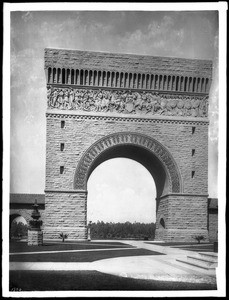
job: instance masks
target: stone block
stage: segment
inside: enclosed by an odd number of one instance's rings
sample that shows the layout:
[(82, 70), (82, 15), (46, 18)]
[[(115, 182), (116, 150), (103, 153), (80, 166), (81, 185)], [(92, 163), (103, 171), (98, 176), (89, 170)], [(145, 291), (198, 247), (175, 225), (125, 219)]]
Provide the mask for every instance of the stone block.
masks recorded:
[(35, 231), (33, 230), (28, 230), (28, 245), (31, 246), (39, 246), (43, 245), (43, 232), (40, 230)]

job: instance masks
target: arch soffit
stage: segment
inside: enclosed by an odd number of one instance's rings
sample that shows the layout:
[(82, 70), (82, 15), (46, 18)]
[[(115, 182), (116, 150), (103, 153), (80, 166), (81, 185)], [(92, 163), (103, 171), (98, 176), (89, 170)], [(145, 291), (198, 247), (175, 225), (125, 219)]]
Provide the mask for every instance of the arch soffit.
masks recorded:
[(87, 186), (87, 181), (89, 173), (94, 161), (104, 152), (110, 148), (120, 145), (132, 145), (144, 148), (149, 151), (159, 159), (163, 166), (166, 171), (169, 180), (170, 192), (174, 193), (178, 193), (182, 192), (182, 185), (181, 176), (177, 165), (175, 161), (169, 151), (159, 142), (153, 138), (142, 134), (137, 133), (125, 132), (118, 132), (120, 133), (111, 134), (104, 137), (100, 139), (90, 146), (83, 155), (79, 162), (75, 173), (74, 182), (74, 189), (81, 190), (86, 190)]

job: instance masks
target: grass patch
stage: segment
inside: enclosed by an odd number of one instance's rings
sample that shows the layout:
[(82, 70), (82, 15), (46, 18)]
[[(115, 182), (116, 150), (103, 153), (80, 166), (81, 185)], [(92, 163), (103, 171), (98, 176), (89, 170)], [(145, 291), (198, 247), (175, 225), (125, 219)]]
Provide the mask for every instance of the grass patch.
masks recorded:
[(185, 242), (187, 243), (177, 242), (169, 242), (161, 243), (145, 242), (148, 244), (153, 244), (161, 246), (169, 246), (180, 249), (189, 251), (200, 252), (214, 252), (214, 247), (213, 243), (201, 242), (203, 243), (197, 243), (195, 242), (191, 243)]
[(10, 253), (25, 252), (32, 252), (49, 251), (53, 251), (74, 250), (94, 249), (115, 248), (119, 248), (123, 247), (123, 248), (127, 247), (129, 248), (133, 246), (131, 246), (123, 243), (95, 242), (96, 243), (84, 241), (78, 242), (69, 242), (67, 241), (63, 243), (64, 242), (46, 242), (41, 246), (29, 246), (28, 247), (27, 242), (21, 242), (14, 241), (10, 242)]
[[(200, 245), (208, 244), (208, 245), (211, 243), (203, 242), (200, 244), (199, 244), (196, 242), (166, 242), (162, 243), (158, 242), (160, 243), (154, 242), (146, 242), (144, 243), (151, 244), (162, 246), (181, 246), (185, 245), (189, 246), (188, 245), (192, 246), (197, 245), (195, 246)], [(212, 245), (213, 247), (213, 244)]]
[(158, 252), (152, 251), (145, 249), (138, 249), (134, 248), (130, 249), (103, 251), (104, 250), (98, 251), (72, 252), (54, 253), (34, 254), (30, 254), (10, 255), (10, 262), (16, 261), (19, 262), (92, 262), (98, 260), (110, 258), (121, 257), (132, 256), (155, 255), (165, 255)]
[(216, 284), (197, 283), (175, 282), (148, 280), (125, 278), (113, 275), (104, 274), (96, 271), (10, 271), (10, 283), (9, 290), (34, 291), (60, 291), (99, 290), (97, 291), (106, 290), (114, 291), (121, 290), (125, 290), (129, 291), (136, 290), (216, 290)]
[(209, 247), (210, 246), (205, 245), (207, 246), (201, 245), (202, 246), (196, 245), (196, 247), (180, 247), (180, 249), (185, 250), (197, 252), (214, 252), (213, 245)]

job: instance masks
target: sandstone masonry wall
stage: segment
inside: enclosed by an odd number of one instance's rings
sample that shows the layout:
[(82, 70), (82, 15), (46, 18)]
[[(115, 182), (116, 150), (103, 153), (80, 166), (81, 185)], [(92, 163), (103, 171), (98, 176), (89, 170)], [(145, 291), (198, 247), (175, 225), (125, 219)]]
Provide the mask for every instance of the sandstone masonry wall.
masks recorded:
[(45, 68), (51, 67), (70, 68), (93, 69), (113, 71), (139, 72), (148, 73), (181, 75), (204, 76), (211, 78), (212, 68), (212, 62), (208, 60), (187, 59), (166, 57), (126, 54), (96, 52), (73, 50), (46, 48), (45, 51)]
[(217, 241), (218, 237), (218, 210), (209, 210), (209, 214), (208, 218), (209, 218), (208, 222), (209, 226), (209, 240), (212, 241)]
[[(167, 151), (174, 161), (173, 170), (178, 169), (173, 178), (179, 178), (180, 184), (178, 189), (160, 189), (164, 192), (159, 195), (157, 211), (157, 227), (156, 238), (166, 240), (180, 240), (189, 241), (193, 239), (193, 235), (202, 234), (208, 239), (207, 221), (208, 171), (208, 95), (212, 74), (212, 62), (205, 60), (195, 60), (176, 58), (107, 53), (47, 48), (45, 52), (45, 71), (47, 83), (47, 102), (46, 123), (47, 130), (46, 159), (45, 214), (44, 235), (48, 238), (56, 238), (61, 232), (70, 234), (70, 238), (86, 239), (87, 191), (81, 190), (85, 185), (74, 185), (76, 170), (81, 158), (92, 145), (108, 135), (125, 132), (148, 136), (155, 141), (159, 142)], [(78, 177), (82, 179), (81, 173), (87, 174), (89, 164), (93, 158), (94, 147), (82, 163)], [(166, 168), (162, 163), (161, 173), (156, 177), (164, 186), (172, 177)], [(153, 160), (147, 151), (147, 164), (160, 164), (159, 153), (157, 159)], [(77, 90), (83, 87), (94, 89), (104, 89), (103, 93), (86, 90)], [(165, 222), (165, 228), (159, 226), (161, 216)], [(127, 93), (118, 93), (124, 89)], [(150, 172), (155, 176), (157, 172)], [(131, 150), (136, 149), (136, 144)], [(106, 160), (106, 155), (101, 158)], [(109, 88), (113, 91), (105, 91)], [(132, 88), (136, 93), (132, 93)], [(98, 163), (103, 162), (98, 159)]]
[[(208, 206), (208, 200), (206, 196), (205, 197), (177, 195), (177, 196), (172, 195), (164, 197), (159, 200), (159, 208), (157, 212), (156, 231), (156, 240), (175, 241), (195, 241), (195, 236), (199, 235), (203, 235), (206, 242), (208, 239), (208, 232), (207, 228), (208, 214), (207, 204)], [(162, 228), (159, 224), (161, 217), (164, 219), (165, 224), (165, 228)]]
[[(146, 120), (136, 119), (136, 121), (128, 121), (121, 118), (112, 121), (105, 117), (97, 118), (74, 116), (57, 115), (48, 113), (47, 116), (47, 146), (46, 169), (46, 190), (52, 189), (65, 190), (69, 190), (73, 189), (74, 176), (78, 162), (85, 151), (95, 142), (99, 139), (109, 134), (126, 131), (140, 133), (153, 137), (167, 148), (177, 163), (180, 170), (183, 182), (183, 192), (186, 193), (206, 195), (208, 193), (207, 184), (208, 149), (207, 140), (207, 134), (208, 122), (170, 122), (166, 120)], [(61, 129), (61, 120), (65, 120), (65, 127)], [(60, 143), (64, 143), (64, 151), (60, 150)], [(60, 166), (64, 166), (64, 172), (60, 175)], [(191, 130), (195, 126), (195, 133)], [(195, 153), (191, 152), (194, 148)], [(195, 172), (194, 176), (192, 172)]]

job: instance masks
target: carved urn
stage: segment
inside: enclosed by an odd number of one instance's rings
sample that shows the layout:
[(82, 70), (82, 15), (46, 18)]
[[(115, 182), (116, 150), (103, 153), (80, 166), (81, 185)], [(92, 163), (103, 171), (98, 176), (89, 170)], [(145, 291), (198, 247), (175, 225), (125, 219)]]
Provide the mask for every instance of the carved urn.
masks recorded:
[(31, 213), (32, 220), (29, 221), (30, 227), (31, 230), (35, 230), (36, 231), (40, 230), (40, 228), (43, 222), (41, 222), (43, 221), (38, 219), (41, 217), (39, 210), (38, 212), (38, 209), (39, 205), (37, 204), (37, 200), (34, 201), (36, 202), (32, 205), (33, 209), (32, 214)]

